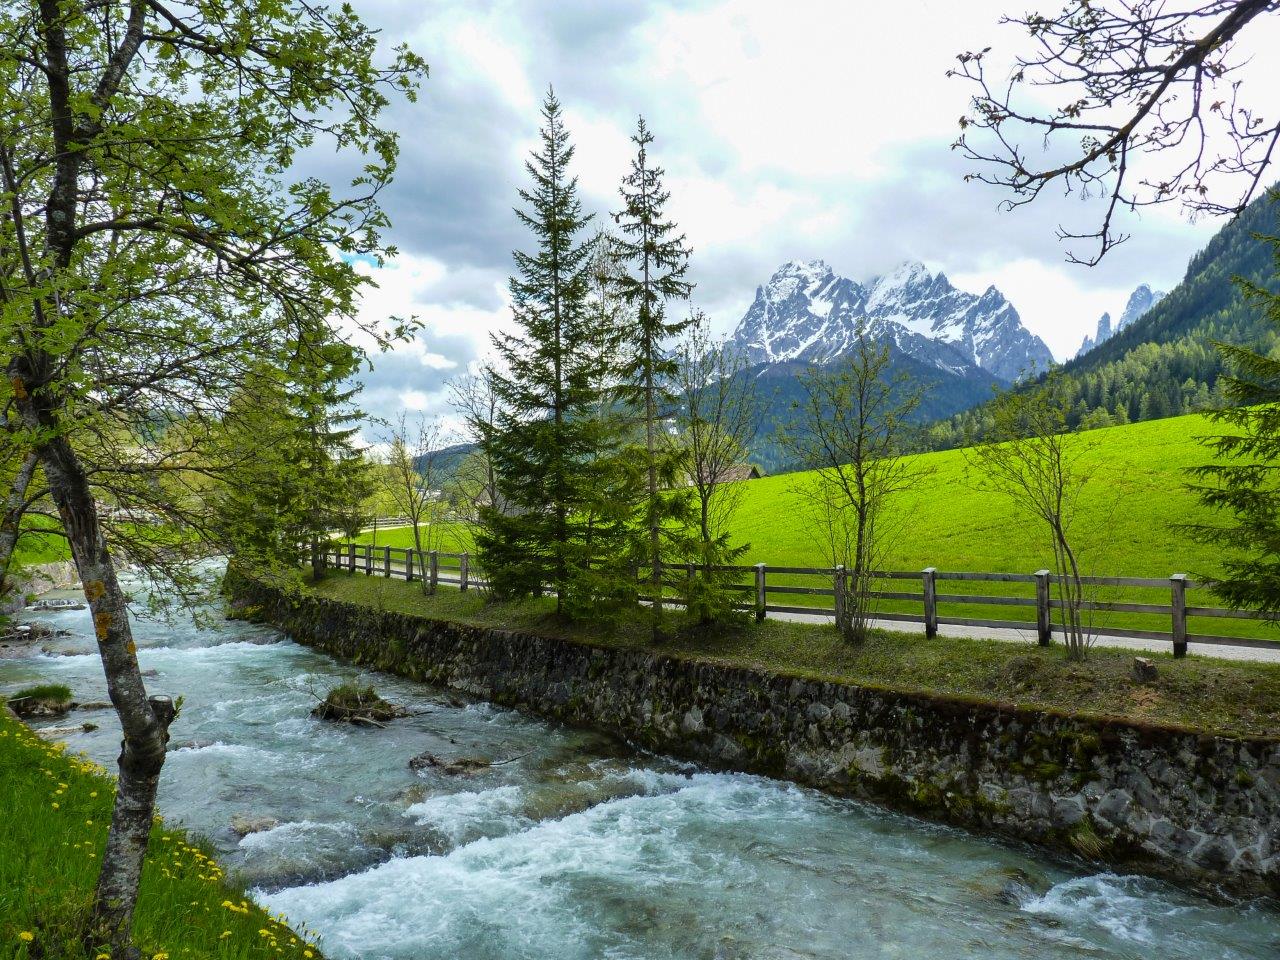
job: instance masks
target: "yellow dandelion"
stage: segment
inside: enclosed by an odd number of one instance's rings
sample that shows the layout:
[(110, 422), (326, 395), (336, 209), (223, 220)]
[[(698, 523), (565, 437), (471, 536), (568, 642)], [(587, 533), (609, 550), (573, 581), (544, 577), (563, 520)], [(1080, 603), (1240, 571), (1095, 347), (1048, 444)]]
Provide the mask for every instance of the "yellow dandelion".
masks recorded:
[(28, 943), (32, 942), (35, 938), (34, 934), (29, 931), (21, 931), (18, 935), (18, 940)]

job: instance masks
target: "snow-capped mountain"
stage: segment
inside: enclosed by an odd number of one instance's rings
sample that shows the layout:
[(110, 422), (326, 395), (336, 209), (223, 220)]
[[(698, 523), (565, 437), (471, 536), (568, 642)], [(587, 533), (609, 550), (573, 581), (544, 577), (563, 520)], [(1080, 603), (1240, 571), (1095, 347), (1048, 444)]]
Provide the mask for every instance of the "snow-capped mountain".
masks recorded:
[(931, 274), (924, 265), (910, 260), (865, 284), (839, 276), (822, 260), (783, 263), (766, 284), (757, 289), (755, 299), (735, 330), (731, 341), (754, 364), (826, 363), (850, 352), (862, 326), (875, 341), (891, 341), (897, 349), (915, 360), (964, 378), (979, 369), (1005, 382), (1048, 367), (1053, 357), (1044, 342), (1024, 328), (1015, 309), (993, 285), (979, 296), (954, 288), (943, 273)]
[(1143, 283), (1138, 286), (1130, 296), (1118, 321), (1113, 328), (1110, 313), (1104, 313), (1099, 320), (1095, 336), (1086, 335), (1076, 356), (1080, 356), (1105, 341), (1143, 316), (1166, 296), (1165, 291), (1153, 291), (1148, 284)]

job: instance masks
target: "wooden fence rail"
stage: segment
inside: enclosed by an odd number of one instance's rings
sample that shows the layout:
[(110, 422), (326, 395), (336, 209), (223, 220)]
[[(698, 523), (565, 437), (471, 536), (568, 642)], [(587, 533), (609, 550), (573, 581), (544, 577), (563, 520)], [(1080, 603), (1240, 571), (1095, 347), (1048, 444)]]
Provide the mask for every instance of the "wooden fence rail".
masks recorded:
[[(873, 571), (869, 578), (876, 582), (915, 581), (920, 590), (874, 588), (871, 598), (898, 606), (919, 604), (919, 612), (877, 608), (872, 615), (874, 620), (921, 624), (929, 638), (937, 635), (939, 624), (1033, 632), (1042, 646), (1066, 631), (1052, 616), (1065, 605), (1053, 595), (1062, 580), (1046, 569), (1027, 574), (940, 571), (932, 567), (919, 571)], [(1157, 603), (1087, 599), (1080, 605), (1087, 617), (1099, 612), (1169, 617), (1169, 630), (1149, 630), (1130, 626), (1085, 628), (1094, 637), (1170, 641), (1175, 658), (1185, 656), (1190, 644), (1280, 649), (1276, 639), (1191, 633), (1187, 620), (1198, 617), (1267, 621), (1263, 612), (1187, 604), (1188, 591), (1203, 591), (1211, 584), (1191, 580), (1186, 574), (1175, 574), (1167, 579), (1126, 577), (1083, 577), (1080, 582), (1090, 589), (1167, 590), (1168, 601)], [(738, 575), (744, 582), (727, 584), (730, 590), (742, 593), (748, 609), (761, 621), (771, 613), (832, 619), (845, 601), (848, 588), (843, 569), (758, 564), (711, 567), (718, 574)], [(445, 583), (464, 591), (487, 584), (475, 576), (470, 554), (333, 542), (322, 556), (340, 570), (421, 582), (430, 591)], [(953, 615), (938, 607), (967, 606), (1034, 609), (1034, 619)], [(1005, 584), (1026, 588), (1028, 595), (945, 591), (941, 583)], [(666, 585), (678, 590), (677, 579), (695, 576), (699, 568), (690, 564), (665, 564), (662, 569), (673, 576)], [(832, 598), (832, 604), (771, 601), (791, 597), (807, 599)], [(664, 596), (664, 602), (679, 603), (678, 596)], [(822, 585), (794, 581), (817, 578)]]

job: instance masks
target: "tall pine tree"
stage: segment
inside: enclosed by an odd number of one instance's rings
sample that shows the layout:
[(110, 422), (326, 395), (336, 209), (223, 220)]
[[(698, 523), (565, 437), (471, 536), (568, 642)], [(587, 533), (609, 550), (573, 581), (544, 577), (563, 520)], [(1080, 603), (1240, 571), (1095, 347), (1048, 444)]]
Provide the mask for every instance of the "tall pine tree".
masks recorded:
[(625, 207), (613, 216), (621, 233), (615, 248), (623, 269), (618, 276), (620, 298), (634, 310), (633, 357), (629, 365), (627, 398), (643, 421), (646, 490), (641, 513), (647, 537), (644, 553), (652, 602), (654, 636), (659, 635), (662, 611), (662, 576), (664, 530), (683, 524), (688, 507), (688, 496), (676, 491), (664, 496), (662, 490), (676, 486), (680, 470), (679, 447), (661, 442), (659, 434), (674, 405), (670, 385), (676, 365), (665, 345), (689, 325), (689, 318), (669, 322), (665, 311), (668, 300), (687, 298), (693, 287), (685, 278), (690, 254), (684, 235), (677, 233), (677, 225), (666, 217), (665, 208), (670, 196), (662, 181), (664, 170), (652, 163), (647, 151), (654, 138), (641, 116), (632, 140), (636, 147), (631, 170), (619, 188)]
[(557, 98), (550, 89), (543, 104), (540, 146), (525, 164), (532, 184), (518, 193), (525, 207), (515, 212), (537, 241), (534, 253), (515, 252), (516, 275), (509, 280), (513, 312), (522, 332), (492, 338), (504, 371), (495, 375), (494, 389), (500, 401), (498, 420), (485, 445), (495, 468), (502, 506), (483, 505), (476, 539), (480, 561), (498, 598), (537, 596), (548, 581), (555, 594), (557, 613), (576, 613), (575, 589), (591, 566), (583, 526), (594, 501), (593, 454), (597, 447), (594, 370), (579, 348), (589, 332), (587, 308), (592, 246), (580, 234), (591, 218), (582, 212), (575, 178), (568, 173), (574, 152)]
[[(1231, 372), (1217, 381), (1231, 406), (1211, 414), (1213, 420), (1229, 431), (1201, 439), (1217, 456), (1217, 461), (1191, 470), (1196, 482), (1191, 487), (1202, 503), (1223, 517), (1220, 522), (1189, 525), (1185, 529), (1202, 542), (1222, 548), (1224, 573), (1212, 587), (1216, 595), (1235, 608), (1261, 610), (1274, 622), (1280, 622), (1280, 362), (1274, 350), (1258, 350), (1234, 344), (1217, 343), (1217, 348)], [(1247, 301), (1274, 332), (1280, 335), (1280, 294), (1272, 287), (1236, 277)], [(1280, 278), (1280, 235), (1261, 238), (1272, 246), (1275, 278)], [(1273, 191), (1272, 196), (1280, 202), (1280, 192)]]

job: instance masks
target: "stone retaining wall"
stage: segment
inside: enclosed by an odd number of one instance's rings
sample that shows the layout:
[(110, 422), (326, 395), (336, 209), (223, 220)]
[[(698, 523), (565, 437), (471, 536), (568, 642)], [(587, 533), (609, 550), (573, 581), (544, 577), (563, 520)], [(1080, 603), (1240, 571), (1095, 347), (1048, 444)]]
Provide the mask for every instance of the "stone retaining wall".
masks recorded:
[(638, 746), (718, 767), (784, 778), (839, 795), (862, 798), (934, 820), (1031, 842), (1098, 861), (1234, 893), (1280, 895), (1280, 739), (1213, 737), (1186, 730), (1055, 714), (976, 700), (890, 691), (714, 664), (639, 650), (621, 650), (524, 633), (431, 620), (316, 598), (289, 598), (257, 584), (239, 587), (237, 606), (276, 625), (301, 642), (376, 668), (447, 686), (557, 720), (618, 735)]

